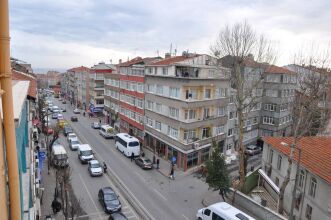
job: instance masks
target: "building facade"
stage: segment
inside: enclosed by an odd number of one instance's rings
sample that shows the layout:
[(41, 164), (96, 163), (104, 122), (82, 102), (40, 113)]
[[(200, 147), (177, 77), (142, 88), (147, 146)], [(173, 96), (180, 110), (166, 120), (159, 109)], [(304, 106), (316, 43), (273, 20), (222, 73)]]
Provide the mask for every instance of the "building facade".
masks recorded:
[(89, 95), (90, 97), (88, 109), (93, 113), (98, 114), (103, 114), (104, 112), (104, 95), (105, 91), (104, 82), (105, 77), (104, 76), (105, 74), (110, 73), (115, 69), (114, 65), (110, 64), (105, 64), (104, 62), (100, 62), (100, 63), (91, 67), (91, 71), (89, 75)]
[(136, 137), (143, 143), (144, 141), (144, 100), (144, 87), (145, 69), (145, 65), (150, 63), (159, 59), (160, 58), (145, 58), (137, 57), (131, 60), (117, 65), (117, 71), (120, 75), (120, 92), (119, 96), (120, 104), (120, 112), (119, 116), (120, 120), (120, 130)]
[[(284, 209), (289, 214), (292, 200), (295, 199), (294, 214), (296, 219), (305, 219), (309, 220), (322, 219), (331, 219), (331, 174), (331, 165), (330, 161), (331, 149), (331, 137), (302, 137), (298, 142), (296, 147), (301, 149), (301, 157), (297, 183), (297, 188), (295, 198), (292, 198), (292, 193), (294, 189), (294, 183), (298, 161), (298, 149), (294, 150), (294, 160), (290, 177), (290, 181), (285, 191), (284, 198)], [(290, 147), (293, 142), (293, 138), (289, 137), (264, 137), (264, 147), (262, 157), (262, 168), (274, 183), (276, 186), (280, 187), (287, 173), (288, 162), (288, 158), (290, 154)]]
[(114, 127), (115, 125), (118, 121), (119, 117), (120, 101), (119, 102), (120, 96), (120, 74), (115, 70), (114, 70), (110, 73), (105, 73), (104, 75), (105, 79), (104, 82), (105, 86), (104, 101), (104, 109), (106, 113), (105, 116), (105, 121), (109, 124)]
[(146, 134), (145, 139), (146, 145), (161, 157), (170, 160), (180, 168), (185, 170), (202, 163), (208, 159), (213, 139), (219, 147), (224, 147), (227, 130), (227, 108), (229, 101), (228, 95), (229, 87), (229, 81), (227, 77), (229, 70), (225, 68), (220, 68), (217, 64), (217, 60), (207, 55), (199, 55), (184, 53), (182, 56), (171, 57), (151, 64), (146, 66), (145, 75), (145, 130)]

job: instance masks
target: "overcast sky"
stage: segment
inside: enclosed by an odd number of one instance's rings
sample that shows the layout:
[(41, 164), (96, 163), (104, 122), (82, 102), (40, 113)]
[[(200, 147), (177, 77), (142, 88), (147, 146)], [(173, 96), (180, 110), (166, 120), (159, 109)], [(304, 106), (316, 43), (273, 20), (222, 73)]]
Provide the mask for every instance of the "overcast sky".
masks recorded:
[(187, 49), (191, 52), (204, 53), (210, 53), (209, 46), (215, 39), (220, 29), (226, 25), (247, 20), (257, 32), (264, 34), (273, 41), (278, 50), (278, 65), (284, 65), (291, 62), (294, 53), (304, 46), (315, 41), (315, 45), (325, 45), (331, 41), (331, 0), (248, 0), (127, 0), (10, 0), (11, 56), (26, 61), (36, 68), (69, 68), (82, 65), (90, 66), (101, 61), (117, 63), (119, 59), (127, 60), (136, 56), (156, 56), (158, 51), (162, 57), (165, 52), (169, 52), (171, 43), (173, 50), (177, 48), (178, 54)]

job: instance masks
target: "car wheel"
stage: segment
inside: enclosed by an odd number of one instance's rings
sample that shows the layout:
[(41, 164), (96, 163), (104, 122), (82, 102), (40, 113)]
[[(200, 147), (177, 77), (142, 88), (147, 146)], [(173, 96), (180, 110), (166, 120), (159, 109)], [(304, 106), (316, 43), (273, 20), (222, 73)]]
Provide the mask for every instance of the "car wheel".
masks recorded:
[(198, 220), (202, 220), (202, 218), (200, 217), (198, 217)]

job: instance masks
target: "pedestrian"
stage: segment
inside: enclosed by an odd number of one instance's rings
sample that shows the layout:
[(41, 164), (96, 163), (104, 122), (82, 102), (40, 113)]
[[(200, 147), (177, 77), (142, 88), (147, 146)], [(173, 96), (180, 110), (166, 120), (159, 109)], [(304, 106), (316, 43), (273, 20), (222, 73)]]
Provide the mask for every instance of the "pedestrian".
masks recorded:
[(160, 160), (158, 158), (156, 161), (157, 167), (158, 170), (159, 168)]
[(169, 178), (173, 180), (174, 180), (174, 169), (172, 165), (170, 172)]
[(54, 200), (53, 200), (51, 205), (53, 210), (54, 215), (55, 214), (61, 210), (61, 203), (58, 201), (57, 200), (55, 197)]
[(40, 149), (39, 145), (36, 146), (36, 150), (39, 154)]
[(134, 159), (134, 153), (132, 151), (131, 158), (131, 163)]
[(101, 119), (99, 119), (99, 122), (101, 126)]

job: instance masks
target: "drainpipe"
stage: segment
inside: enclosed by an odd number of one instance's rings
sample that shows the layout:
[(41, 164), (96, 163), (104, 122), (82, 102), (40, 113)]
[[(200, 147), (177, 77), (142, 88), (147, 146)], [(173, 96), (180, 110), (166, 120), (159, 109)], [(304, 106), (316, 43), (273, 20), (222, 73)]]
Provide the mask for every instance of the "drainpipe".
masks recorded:
[[(2, 210), (0, 216), (1, 219), (8, 219), (8, 211), (7, 200), (8, 200), (7, 196), (8, 194), (6, 188), (6, 177), (5, 158), (3, 141), (3, 134), (2, 119), (1, 117), (0, 126), (0, 195), (3, 195), (0, 200), (0, 210)], [(3, 91), (1, 89), (0, 92), (2, 96)], [(1, 111), (0, 114), (1, 116)]]
[(8, 167), (9, 194), (10, 210), (10, 219), (21, 220), (20, 188), (18, 162), (15, 134), (15, 129), (13, 109), (12, 84), (12, 79), (10, 61), (10, 48), (9, 25), (9, 15), (8, 0), (0, 0), (0, 79), (1, 87), (4, 91), (2, 98), (3, 120), (4, 130), (5, 136), (6, 152), (6, 156)]

